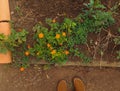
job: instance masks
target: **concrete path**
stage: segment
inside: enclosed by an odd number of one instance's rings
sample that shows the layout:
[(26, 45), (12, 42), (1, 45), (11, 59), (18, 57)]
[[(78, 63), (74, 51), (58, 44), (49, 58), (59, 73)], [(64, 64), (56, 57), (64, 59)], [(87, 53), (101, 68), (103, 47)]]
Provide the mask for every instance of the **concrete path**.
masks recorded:
[[(59, 80), (64, 79), (67, 81), (68, 85), (68, 89), (73, 89), (74, 88), (72, 82), (73, 77), (75, 77), (76, 76), (81, 78), (85, 84), (86, 86), (86, 91), (120, 91), (120, 85), (119, 87), (120, 81), (120, 69), (118, 68), (105, 68), (99, 69), (101, 68), (81, 67), (77, 66), (67, 67), (50, 67), (52, 68), (48, 70), (44, 70), (42, 66), (31, 66), (31, 67), (26, 69), (24, 72), (19, 72), (21, 71), (17, 68), (13, 67), (9, 65), (0, 65), (0, 91), (56, 91), (57, 84)], [(73, 90), (69, 90), (71, 91)]]

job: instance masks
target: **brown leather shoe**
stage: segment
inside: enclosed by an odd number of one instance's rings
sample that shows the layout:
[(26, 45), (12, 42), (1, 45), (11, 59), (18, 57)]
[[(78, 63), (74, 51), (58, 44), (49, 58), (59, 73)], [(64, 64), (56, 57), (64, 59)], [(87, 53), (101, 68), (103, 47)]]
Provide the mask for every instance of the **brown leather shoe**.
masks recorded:
[(67, 91), (67, 84), (65, 80), (61, 80), (58, 84), (57, 91)]
[(81, 79), (77, 78), (74, 78), (73, 81), (75, 89), (75, 91), (85, 91), (85, 86)]

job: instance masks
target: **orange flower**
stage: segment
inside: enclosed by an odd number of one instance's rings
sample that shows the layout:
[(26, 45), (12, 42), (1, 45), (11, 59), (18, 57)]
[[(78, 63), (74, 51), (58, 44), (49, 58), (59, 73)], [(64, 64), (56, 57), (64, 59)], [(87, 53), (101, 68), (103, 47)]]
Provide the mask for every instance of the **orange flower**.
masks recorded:
[(47, 46), (48, 48), (52, 46), (48, 43)]
[(17, 31), (20, 32), (23, 30), (19, 28)]
[(64, 32), (62, 32), (62, 36), (66, 36), (66, 33)]
[(60, 34), (56, 34), (55, 38), (58, 39), (60, 38)]
[(43, 38), (44, 36), (43, 32), (42, 34), (41, 32), (39, 35), (39, 38)]
[(52, 22), (55, 23), (56, 21), (56, 19), (53, 19)]
[(28, 44), (27, 48), (30, 49), (31, 48), (29, 44)]
[(67, 55), (69, 54), (69, 51), (65, 50), (67, 51), (63, 52)]
[(26, 69), (23, 67), (21, 67), (20, 70), (22, 72)]
[(29, 56), (30, 52), (29, 54), (29, 51), (26, 51), (25, 54), (27, 56)]
[(51, 53), (52, 55), (56, 53), (56, 50), (52, 50)]

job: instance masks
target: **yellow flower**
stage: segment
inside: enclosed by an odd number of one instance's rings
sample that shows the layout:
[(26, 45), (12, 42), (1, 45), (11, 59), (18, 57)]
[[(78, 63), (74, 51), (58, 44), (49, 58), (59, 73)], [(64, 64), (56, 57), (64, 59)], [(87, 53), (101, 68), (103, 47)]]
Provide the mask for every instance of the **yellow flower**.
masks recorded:
[(44, 36), (43, 32), (42, 34), (41, 32), (39, 35), (39, 38), (43, 38)]
[(60, 34), (56, 34), (55, 38), (58, 39), (60, 38)]
[(69, 51), (65, 50), (64, 52), (67, 56), (69, 53)]
[(64, 32), (62, 32), (62, 36), (66, 36), (66, 33)]
[(48, 43), (47, 46), (48, 48), (52, 46)]
[(29, 51), (26, 51), (25, 54), (27, 56), (29, 56), (30, 52), (29, 54)]
[(52, 50), (51, 53), (52, 55), (56, 53), (56, 50)]

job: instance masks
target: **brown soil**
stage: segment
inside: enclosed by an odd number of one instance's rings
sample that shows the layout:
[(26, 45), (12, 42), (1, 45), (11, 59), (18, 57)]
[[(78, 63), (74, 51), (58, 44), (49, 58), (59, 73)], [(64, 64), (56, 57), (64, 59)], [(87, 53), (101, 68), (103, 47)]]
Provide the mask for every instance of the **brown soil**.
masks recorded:
[[(41, 23), (45, 24), (45, 19), (48, 18), (57, 18), (55, 19), (59, 22), (64, 19), (64, 17), (74, 18), (75, 17), (79, 14), (84, 6), (83, 7), (83, 3), (87, 2), (89, 0), (11, 0), (11, 12), (12, 20), (14, 21), (16, 29), (21, 28), (26, 28), (29, 33), (27, 41), (27, 45), (28, 44), (32, 45), (33, 43), (33, 34), (34, 34), (32, 29), (34, 25), (38, 23), (39, 22), (43, 22)], [(93, 33), (89, 34), (88, 41), (88, 46), (84, 45), (77, 46), (84, 52), (82, 53), (84, 53), (96, 59), (97, 60), (104, 60), (109, 62), (118, 61), (117, 59), (116, 61), (116, 51), (120, 50), (119, 44), (118, 47), (117, 45), (116, 47), (111, 37), (108, 42), (107, 37), (108, 39), (107, 34), (109, 33), (105, 32), (102, 32), (100, 38), (95, 34)], [(110, 30), (112, 34), (116, 35), (120, 35), (119, 34), (117, 31), (120, 26), (120, 19), (119, 14), (120, 14), (119, 10), (117, 11), (118, 15), (114, 16), (116, 20), (116, 23), (107, 30)], [(102, 0), (102, 2), (108, 9), (114, 6), (117, 1), (118, 3), (118, 0), (113, 0), (115, 1), (110, 0), (106, 1)], [(104, 53), (104, 55), (102, 56), (100, 56), (100, 51), (101, 49)], [(92, 38), (93, 42), (93, 45), (90, 45), (89, 43)], [(100, 44), (96, 46), (96, 44), (95, 46), (96, 41), (100, 41)], [(73, 58), (74, 60), (78, 60), (78, 58)], [(70, 60), (72, 60), (71, 58)]]
[(75, 77), (80, 77), (83, 81), (85, 85), (86, 89), (86, 91), (120, 91), (120, 85), (119, 87), (120, 81), (120, 69), (118, 68), (101, 68), (83, 67), (76, 66), (74, 67), (51, 67), (51, 69), (47, 70), (43, 70), (43, 67), (41, 66), (32, 66), (29, 68), (25, 69), (25, 71), (24, 72), (20, 72), (18, 68), (12, 67), (9, 65), (0, 65), (0, 91), (57, 91), (56, 88), (57, 88), (57, 84), (61, 79), (65, 79), (67, 82), (69, 91), (75, 91), (71, 89), (75, 88), (74, 87), (72, 83), (72, 79)]

